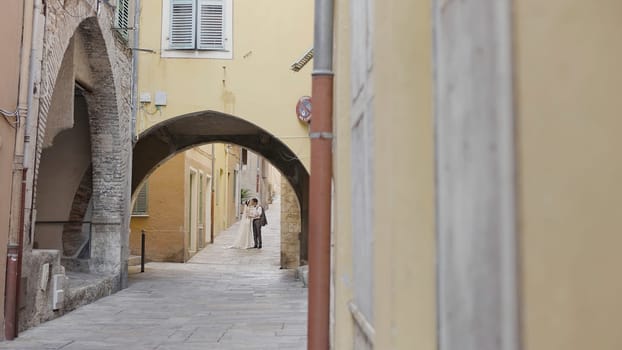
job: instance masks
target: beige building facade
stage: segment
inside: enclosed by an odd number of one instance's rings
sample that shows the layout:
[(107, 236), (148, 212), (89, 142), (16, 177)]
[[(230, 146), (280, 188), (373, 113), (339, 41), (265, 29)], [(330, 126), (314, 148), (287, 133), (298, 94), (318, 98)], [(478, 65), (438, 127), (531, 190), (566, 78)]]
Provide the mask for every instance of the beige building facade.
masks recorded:
[[(34, 1), (10, 1), (3, 5), (0, 40), (8, 52), (1, 57), (3, 82), (0, 104), (2, 111), (0, 159), (2, 172), (0, 184), (4, 198), (0, 207), (0, 225), (3, 234), (0, 240), (1, 265), (8, 261), (6, 283), (12, 287), (3, 291), (4, 304), (9, 306), (4, 313), (4, 336), (11, 339), (18, 331), (59, 316), (83, 304), (118, 290), (126, 283), (125, 254), (123, 240), (129, 237), (123, 227), (129, 227), (129, 215), (125, 215), (129, 202), (129, 176), (123, 169), (128, 169), (131, 150), (130, 134), (131, 54), (127, 38), (116, 30), (121, 15), (116, 4), (93, 1), (54, 2)], [(100, 275), (89, 297), (84, 297), (71, 288), (72, 272)], [(12, 258), (6, 260), (7, 242)], [(11, 206), (8, 222), (7, 205)]]
[[(309, 154), (308, 124), (296, 118), (295, 106), (299, 98), (310, 94), (309, 68), (297, 74), (289, 68), (308, 49), (312, 41), (312, 1), (278, 1), (268, 4), (245, 0), (199, 1), (160, 0), (141, 3), (138, 44), (142, 50), (138, 60), (138, 76), (139, 106), (136, 120), (138, 141), (134, 150), (134, 188), (167, 158), (192, 146), (208, 143), (225, 143), (234, 149), (238, 146), (247, 151), (245, 165), (241, 150), (229, 154), (229, 149), (216, 150), (214, 156), (217, 164), (214, 168), (214, 233), (230, 227), (240, 216), (242, 188), (259, 197), (263, 205), (269, 207), (273, 194), (280, 192), (280, 180), (289, 181), (299, 204), (287, 207), (299, 221), (286, 235), (295, 236), (298, 247), (306, 241), (299, 240), (306, 235)], [(306, 256), (306, 247), (287, 250)], [(301, 256), (286, 259), (300, 262)], [(157, 157), (151, 152), (162, 152)]]
[[(27, 7), (32, 4), (28, 1), (9, 1), (4, 4), (0, 19), (0, 46), (6, 51), (0, 58), (0, 74), (3, 78), (0, 88), (0, 141), (0, 193), (2, 197), (0, 201), (0, 271), (6, 271), (7, 247), (11, 233), (14, 238), (11, 243), (17, 244), (16, 235), (19, 230), (19, 215), (21, 199), (21, 190), (13, 190), (15, 186), (21, 189), (23, 170), (23, 147), (24, 125), (27, 108), (29, 69), (29, 64), (32, 32), (28, 25), (32, 20), (32, 14)], [(5, 278), (0, 280), (0, 324), (4, 325), (5, 305)], [(5, 336), (2, 332), (0, 339)]]
[(618, 349), (622, 344), (616, 321), (622, 308), (618, 292), (622, 284), (618, 276), (620, 215), (619, 162), (615, 162), (618, 138), (620, 99), (616, 97), (622, 77), (616, 64), (622, 57), (622, 46), (616, 36), (622, 28), (620, 2), (536, 1), (463, 2), (439, 1), (368, 1), (335, 1), (335, 116), (333, 294), (332, 348), (337, 349), (402, 349), (481, 350)]

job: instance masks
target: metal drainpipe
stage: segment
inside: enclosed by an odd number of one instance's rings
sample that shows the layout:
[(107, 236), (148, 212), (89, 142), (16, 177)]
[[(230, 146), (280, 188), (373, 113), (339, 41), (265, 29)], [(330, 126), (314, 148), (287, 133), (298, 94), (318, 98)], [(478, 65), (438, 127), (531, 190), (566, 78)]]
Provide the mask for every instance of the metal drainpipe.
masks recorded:
[(314, 66), (312, 76), (312, 88), (313, 116), (311, 122), (310, 138), (311, 142), (311, 165), (309, 211), (309, 284), (308, 322), (308, 350), (328, 350), (330, 342), (329, 336), (330, 314), (330, 247), (332, 152), (333, 75), (332, 64), (334, 0), (315, 0), (314, 39)]
[[(131, 97), (131, 114), (129, 123), (130, 133), (130, 140), (128, 156), (127, 160), (130, 171), (127, 176), (125, 187), (125, 196), (124, 211), (127, 221), (123, 220), (124, 224), (121, 230), (127, 230), (127, 236), (123, 237), (122, 259), (121, 263), (124, 267), (121, 272), (120, 277), (121, 289), (127, 288), (128, 284), (128, 279), (127, 260), (129, 256), (129, 247), (124, 244), (129, 244), (129, 237), (131, 233), (131, 214), (132, 208), (131, 201), (132, 193), (131, 189), (133, 161), (133, 148), (138, 139), (136, 129), (136, 123), (138, 110), (137, 106), (138, 84), (138, 52), (135, 50), (131, 50), (132, 54)], [(128, 44), (132, 47), (138, 47), (139, 39), (139, 30), (140, 0), (135, 0), (134, 5), (133, 33), (132, 34), (133, 42)]]
[[(17, 337), (19, 330), (19, 299), (23, 249), (23, 242), (25, 231), (25, 217), (26, 187), (30, 155), (28, 143), (30, 138), (30, 130), (33, 119), (38, 115), (38, 91), (35, 96), (34, 87), (40, 77), (35, 76), (36, 69), (40, 69), (42, 50), (42, 40), (39, 45), (36, 41), (41, 30), (40, 15), (43, 6), (41, 0), (36, 0), (32, 2), (28, 1), (24, 2), (23, 21), (23, 31), (26, 26), (31, 26), (32, 30), (30, 41), (27, 94), (27, 113), (24, 125), (20, 125), (20, 131), (16, 137), (16, 155), (22, 154), (22, 166), (20, 187), (20, 204), (18, 210), (18, 225), (15, 229), (16, 238), (12, 227), (7, 254), (7, 268), (5, 290), (5, 338), (10, 341)], [(26, 21), (28, 11), (32, 11), (31, 21)], [(22, 51), (21, 59), (23, 64), (27, 55)], [(24, 97), (20, 91), (19, 105)], [(21, 44), (28, 44), (25, 40)], [(20, 76), (24, 71), (20, 70)]]
[(213, 142), (211, 145), (211, 156), (212, 154), (211, 163), (211, 174), (212, 176), (210, 184), (211, 186), (211, 197), (210, 230), (210, 243), (214, 243), (214, 223), (215, 217), (214, 219), (215, 209), (215, 146)]

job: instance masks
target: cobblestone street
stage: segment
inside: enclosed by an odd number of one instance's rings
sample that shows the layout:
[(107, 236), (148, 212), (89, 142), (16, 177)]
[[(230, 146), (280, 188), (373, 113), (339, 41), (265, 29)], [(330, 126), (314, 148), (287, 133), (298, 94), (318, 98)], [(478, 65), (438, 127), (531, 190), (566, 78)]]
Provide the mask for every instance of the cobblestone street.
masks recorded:
[(235, 238), (238, 224), (216, 237), (215, 244), (206, 247), (185, 264), (163, 263), (148, 263), (143, 274), (131, 271), (129, 288), (78, 309), (62, 317), (21, 333), (15, 341), (0, 343), (0, 349), (58, 349), (69, 350), (124, 349), (155, 349), (159, 350), (208, 349), (304, 349), (306, 345), (306, 323), (307, 291), (295, 277), (294, 270), (280, 270), (279, 220), (280, 204), (277, 200), (267, 212), (269, 225), (263, 228), (263, 249), (240, 250), (227, 248)]

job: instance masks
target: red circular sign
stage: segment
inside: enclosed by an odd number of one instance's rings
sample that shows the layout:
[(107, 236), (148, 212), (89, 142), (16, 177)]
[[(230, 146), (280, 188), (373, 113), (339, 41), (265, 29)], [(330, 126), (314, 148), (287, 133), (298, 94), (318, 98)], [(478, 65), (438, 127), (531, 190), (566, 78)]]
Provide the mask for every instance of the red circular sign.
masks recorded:
[(296, 112), (297, 116), (301, 121), (309, 123), (311, 119), (312, 115), (311, 112), (312, 108), (311, 97), (307, 96), (302, 96), (298, 101), (296, 107)]

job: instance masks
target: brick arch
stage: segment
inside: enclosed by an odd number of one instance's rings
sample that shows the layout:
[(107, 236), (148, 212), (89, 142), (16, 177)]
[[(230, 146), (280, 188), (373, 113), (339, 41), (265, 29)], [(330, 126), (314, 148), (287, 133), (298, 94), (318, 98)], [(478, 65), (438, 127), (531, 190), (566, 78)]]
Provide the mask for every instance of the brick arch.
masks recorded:
[(302, 163), (291, 149), (282, 141), (262, 128), (242, 118), (215, 111), (208, 110), (186, 114), (165, 120), (149, 128), (142, 133), (134, 147), (132, 165), (132, 194), (136, 191), (149, 175), (159, 166), (175, 155), (198, 145), (218, 142), (235, 144), (249, 149), (265, 158), (280, 171), (282, 175), (290, 185), (298, 202), (300, 217), (300, 253), (299, 260), (303, 262), (307, 261), (308, 217), (308, 196), (309, 174)]
[[(48, 128), (48, 118), (59, 75), (63, 66), (63, 59), (75, 34), (79, 33), (85, 38), (84, 45), (90, 69), (97, 83), (87, 88), (85, 95), (87, 101), (91, 136), (92, 182), (92, 196), (93, 222), (101, 223), (92, 227), (91, 255), (90, 271), (118, 274), (123, 270), (123, 248), (121, 236), (128, 233), (123, 227), (129, 227), (129, 218), (125, 215), (129, 194), (127, 190), (128, 184), (129, 155), (131, 150), (130, 119), (130, 102), (128, 98), (131, 85), (131, 53), (126, 44), (109, 28), (113, 27), (114, 8), (97, 1), (85, 1), (65, 2), (64, 8), (60, 1), (53, 1), (46, 4), (46, 28), (56, 28), (45, 32), (43, 52), (44, 64), (41, 69), (41, 80), (35, 88), (39, 94), (39, 108), (36, 125), (35, 157), (33, 167), (33, 206), (37, 205), (36, 198), (39, 167)], [(74, 195), (74, 202), (82, 197)], [(74, 203), (73, 208), (80, 204)]]

